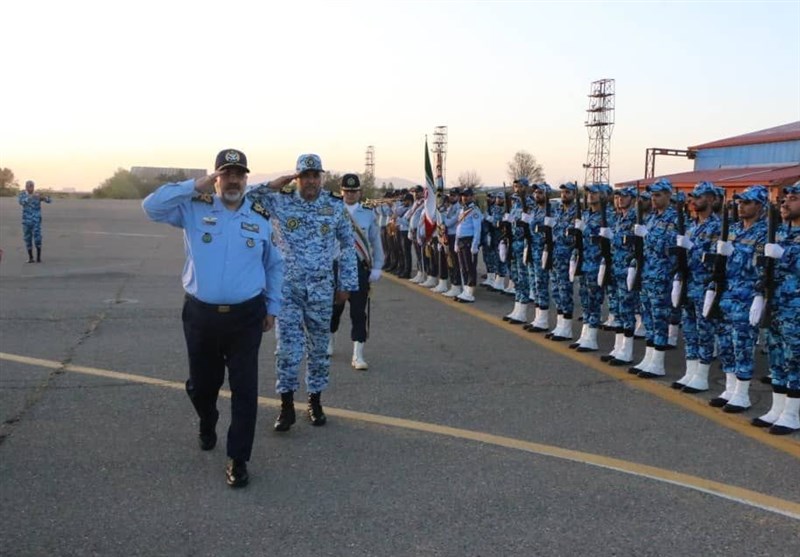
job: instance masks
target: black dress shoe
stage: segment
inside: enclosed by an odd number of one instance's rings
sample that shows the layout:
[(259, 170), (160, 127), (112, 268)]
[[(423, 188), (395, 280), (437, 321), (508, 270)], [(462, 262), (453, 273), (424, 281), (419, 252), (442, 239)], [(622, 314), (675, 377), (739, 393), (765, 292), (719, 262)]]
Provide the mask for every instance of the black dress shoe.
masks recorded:
[(243, 487), (247, 485), (249, 481), (249, 476), (246, 462), (241, 460), (229, 459), (226, 468), (226, 481), (229, 486), (233, 488)]
[(216, 432), (213, 431), (205, 433), (201, 432), (198, 437), (199, 445), (200, 449), (204, 451), (208, 451), (214, 449), (216, 445), (217, 441), (217, 437)]
[(724, 407), (728, 402), (728, 400), (721, 397), (716, 397), (710, 400), (709, 401), (709, 405), (713, 407), (720, 408)]

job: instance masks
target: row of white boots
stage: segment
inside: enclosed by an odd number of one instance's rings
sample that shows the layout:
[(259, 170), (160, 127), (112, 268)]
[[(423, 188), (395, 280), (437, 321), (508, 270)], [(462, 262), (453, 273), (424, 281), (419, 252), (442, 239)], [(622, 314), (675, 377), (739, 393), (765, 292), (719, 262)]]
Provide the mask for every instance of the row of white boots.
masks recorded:
[(419, 270), (416, 275), (408, 281), (430, 289), (434, 292), (439, 293), (448, 298), (451, 298), (463, 303), (472, 303), (475, 301), (474, 292), (474, 287), (467, 286), (451, 285), (449, 279), (441, 279), (432, 275), (428, 275)]

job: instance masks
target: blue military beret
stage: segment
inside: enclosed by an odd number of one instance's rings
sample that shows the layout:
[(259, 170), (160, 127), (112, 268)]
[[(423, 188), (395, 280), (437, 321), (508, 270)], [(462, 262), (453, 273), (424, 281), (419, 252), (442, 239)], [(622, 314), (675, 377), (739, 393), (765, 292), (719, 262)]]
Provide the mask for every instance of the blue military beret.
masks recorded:
[(499, 191), (494, 194), (494, 195), (496, 199), (505, 199), (505, 193), (501, 191)]
[(605, 185), (601, 183), (593, 183), (585, 186), (586, 191), (590, 192), (591, 193), (604, 193), (606, 192)]
[(793, 194), (800, 194), (800, 181), (799, 181), (794, 184), (793, 185), (784, 187), (783, 190), (784, 195)]
[(577, 191), (577, 184), (573, 182), (568, 182), (561, 184), (559, 187), (560, 189), (565, 190)]
[(634, 198), (637, 197), (637, 192), (635, 187), (631, 186), (627, 186), (614, 190), (614, 195), (627, 196)]
[(769, 197), (768, 189), (762, 185), (755, 185), (748, 188), (742, 193), (734, 195), (734, 199), (745, 201), (754, 201), (763, 205), (767, 204)]
[(297, 158), (296, 169), (296, 173), (302, 173), (308, 171), (312, 171), (323, 172), (323, 170), (320, 157), (315, 154), (302, 154)]
[(711, 182), (707, 181), (702, 181), (697, 184), (693, 190), (688, 195), (692, 197), (698, 197), (707, 194), (711, 194), (717, 196), (721, 196), (720, 188), (719, 188)]
[(517, 183), (527, 188), (530, 184), (529, 181), (527, 177), (521, 177), (514, 180), (515, 185)]
[(545, 182), (541, 182), (543, 183), (536, 184), (534, 185), (534, 189), (539, 189), (543, 191), (548, 194), (552, 191), (552, 189), (550, 185)]
[(671, 194), (673, 187), (670, 181), (664, 178), (661, 178), (646, 187), (648, 192), (667, 192)]
[(650, 200), (651, 198), (651, 193), (648, 191), (641, 191), (639, 194), (640, 199), (646, 200)]

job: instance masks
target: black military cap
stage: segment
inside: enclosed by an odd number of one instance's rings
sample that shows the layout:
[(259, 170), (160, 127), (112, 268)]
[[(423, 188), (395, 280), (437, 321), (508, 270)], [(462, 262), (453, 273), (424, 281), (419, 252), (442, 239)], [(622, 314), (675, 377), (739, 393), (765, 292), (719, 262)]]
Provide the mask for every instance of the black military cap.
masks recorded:
[(237, 166), (243, 168), (245, 172), (249, 173), (250, 171), (247, 165), (247, 159), (244, 153), (235, 149), (226, 149), (219, 152), (216, 158), (215, 165), (215, 171), (230, 167)]
[(349, 173), (342, 176), (341, 183), (341, 190), (349, 190), (353, 191), (361, 189), (360, 180), (357, 174)]
[(475, 194), (474, 193), (473, 189), (468, 187), (468, 188), (461, 190), (460, 195), (465, 196), (472, 196)]

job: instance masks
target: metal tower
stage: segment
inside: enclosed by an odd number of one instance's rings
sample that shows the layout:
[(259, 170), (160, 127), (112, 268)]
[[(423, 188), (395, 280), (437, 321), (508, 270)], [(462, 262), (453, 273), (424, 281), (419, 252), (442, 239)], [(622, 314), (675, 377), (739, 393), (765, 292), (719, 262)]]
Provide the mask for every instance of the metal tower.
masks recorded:
[(445, 172), (448, 136), (447, 126), (437, 126), (434, 128), (433, 139), (434, 167), (434, 175), (436, 190), (443, 191), (445, 182)]
[(372, 178), (374, 182), (375, 173), (374, 146), (371, 145), (367, 147), (365, 158), (365, 178)]
[(585, 184), (596, 183), (610, 184), (610, 141), (614, 123), (615, 97), (615, 79), (602, 79), (591, 83), (589, 98), (590, 103), (585, 124), (589, 135), (589, 144), (586, 164), (583, 165), (586, 170), (585, 177)]

